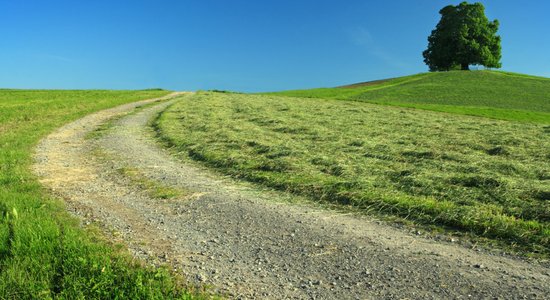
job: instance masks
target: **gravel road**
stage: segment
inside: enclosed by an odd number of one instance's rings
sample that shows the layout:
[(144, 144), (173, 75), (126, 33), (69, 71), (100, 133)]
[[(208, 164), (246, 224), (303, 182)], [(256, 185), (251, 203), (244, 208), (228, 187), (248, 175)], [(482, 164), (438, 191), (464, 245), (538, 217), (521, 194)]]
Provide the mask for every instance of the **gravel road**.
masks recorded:
[[(234, 181), (191, 163), (179, 160), (157, 144), (148, 122), (175, 101), (187, 101), (186, 93), (180, 93), (164, 98), (129, 104), (96, 113), (64, 126), (41, 141), (36, 150), (35, 172), (39, 175), (43, 184), (65, 200), (70, 211), (81, 218), (83, 224), (98, 222), (111, 233), (112, 239), (125, 243), (134, 256), (155, 264), (166, 264), (185, 277), (189, 284), (208, 285), (212, 292), (238, 299), (544, 299), (550, 295), (550, 268), (542, 263), (524, 261), (469, 249), (455, 243), (437, 241), (412, 234), (371, 218), (323, 209), (308, 201)], [(183, 196), (167, 199), (153, 198), (135, 179), (124, 175), (121, 170), (134, 170), (149, 181), (183, 191)], [(98, 137), (90, 138), (89, 133), (116, 116), (111, 127)], [(136, 110), (141, 105), (159, 101), (155, 105)]]

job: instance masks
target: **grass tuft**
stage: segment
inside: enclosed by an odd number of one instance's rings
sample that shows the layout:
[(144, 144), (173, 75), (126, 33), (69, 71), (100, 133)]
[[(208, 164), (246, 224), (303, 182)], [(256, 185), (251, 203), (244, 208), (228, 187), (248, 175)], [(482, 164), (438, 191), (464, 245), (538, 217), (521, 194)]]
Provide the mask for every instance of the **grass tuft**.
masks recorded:
[(157, 199), (171, 199), (176, 198), (183, 197), (189, 194), (189, 192), (183, 190), (170, 187), (162, 184), (156, 181), (148, 179), (142, 172), (137, 169), (128, 167), (118, 168), (117, 171), (118, 173), (130, 179), (132, 183), (148, 193), (150, 197)]

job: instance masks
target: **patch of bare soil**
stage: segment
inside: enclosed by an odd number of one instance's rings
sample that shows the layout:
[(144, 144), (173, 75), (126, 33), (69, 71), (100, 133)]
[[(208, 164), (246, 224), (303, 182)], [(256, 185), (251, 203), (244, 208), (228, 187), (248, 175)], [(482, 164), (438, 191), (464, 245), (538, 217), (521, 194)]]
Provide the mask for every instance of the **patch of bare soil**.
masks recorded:
[[(550, 269), (540, 264), (476, 251), (453, 243), (439, 242), (414, 235), (389, 226), (370, 218), (326, 210), (305, 201), (290, 201), (291, 196), (238, 183), (197, 166), (178, 160), (156, 144), (147, 123), (174, 101), (186, 101), (186, 95), (178, 95), (178, 99), (162, 102), (119, 119), (100, 138), (88, 139), (87, 135), (115, 116), (130, 112), (146, 102), (141, 102), (95, 113), (61, 128), (44, 139), (37, 148), (35, 169), (43, 184), (65, 199), (69, 210), (81, 217), (84, 223), (97, 220), (127, 244), (133, 255), (153, 263), (166, 263), (182, 274), (192, 284), (210, 285), (213, 292), (239, 299), (485, 299), (543, 299), (550, 295)], [(154, 198), (119, 170), (126, 168), (137, 170), (150, 181), (186, 192), (179, 197), (168, 199)]]

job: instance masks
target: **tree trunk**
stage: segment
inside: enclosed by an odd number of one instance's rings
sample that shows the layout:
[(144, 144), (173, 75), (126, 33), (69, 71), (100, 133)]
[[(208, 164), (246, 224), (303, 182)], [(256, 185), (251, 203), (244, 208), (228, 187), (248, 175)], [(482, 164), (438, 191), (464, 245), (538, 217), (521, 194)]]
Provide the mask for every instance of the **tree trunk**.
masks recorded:
[(470, 70), (469, 68), (469, 64), (467, 63), (462, 63), (461, 66), (461, 70)]

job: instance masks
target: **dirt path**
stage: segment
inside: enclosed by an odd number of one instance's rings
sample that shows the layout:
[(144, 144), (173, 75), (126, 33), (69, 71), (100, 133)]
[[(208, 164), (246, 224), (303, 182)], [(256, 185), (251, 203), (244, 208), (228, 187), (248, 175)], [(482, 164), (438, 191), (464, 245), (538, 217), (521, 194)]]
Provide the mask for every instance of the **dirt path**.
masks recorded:
[[(211, 173), (207, 170), (177, 160), (155, 143), (148, 122), (174, 101), (185, 101), (185, 94), (178, 100), (170, 100), (144, 109), (115, 121), (112, 128), (99, 138), (93, 139), (86, 138), (87, 134), (115, 116), (131, 111), (144, 103), (125, 105), (91, 115), (63, 127), (43, 140), (37, 149), (35, 170), (45, 185), (67, 200), (69, 209), (86, 222), (97, 220), (128, 245), (134, 255), (152, 262), (167, 262), (192, 283), (211, 285), (213, 291), (237, 298), (286, 299), (460, 299), (464, 298), (543, 299), (550, 294), (550, 269), (541, 265), (475, 251), (450, 243), (439, 242), (412, 235), (368, 218), (328, 211), (302, 201), (291, 204), (288, 195), (254, 188)], [(153, 198), (132, 179), (121, 175), (120, 170), (134, 170), (150, 180), (185, 191), (185, 196), (166, 200)]]

